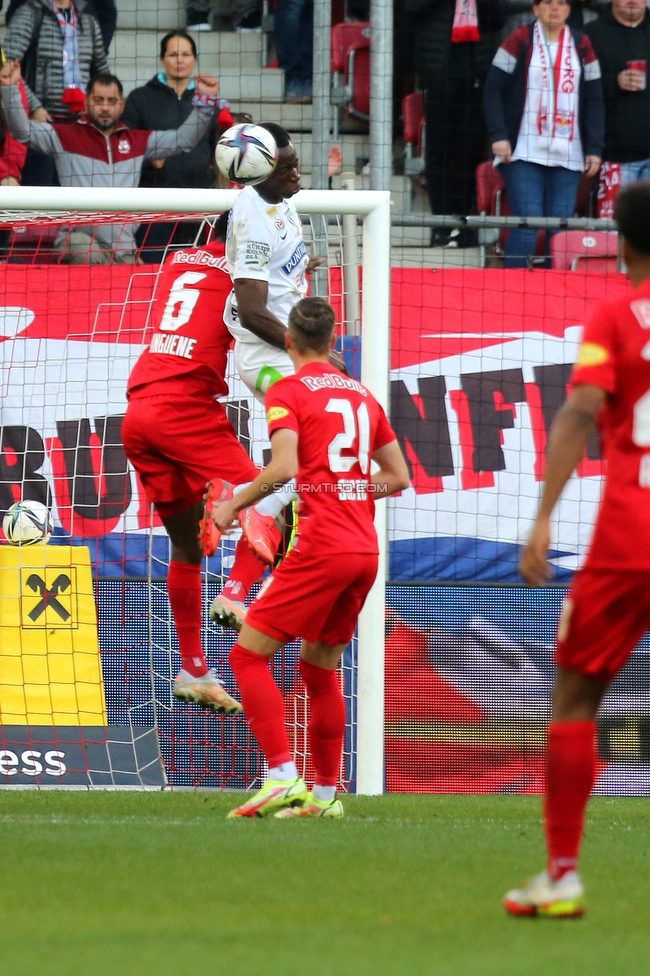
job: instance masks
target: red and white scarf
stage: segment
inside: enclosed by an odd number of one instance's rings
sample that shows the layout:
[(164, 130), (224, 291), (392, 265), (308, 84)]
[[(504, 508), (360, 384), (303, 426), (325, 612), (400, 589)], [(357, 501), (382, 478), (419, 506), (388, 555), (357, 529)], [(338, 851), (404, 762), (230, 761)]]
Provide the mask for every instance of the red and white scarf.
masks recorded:
[(551, 63), (550, 50), (541, 26), (538, 20), (534, 25), (532, 50), (528, 73), (528, 93), (537, 101), (536, 112), (536, 125), (539, 150), (548, 154), (549, 159), (566, 157), (567, 147), (578, 135), (578, 100), (581, 66), (571, 31), (565, 26), (559, 39), (555, 64)]
[(457, 43), (480, 40), (480, 35), (478, 27), (478, 17), (476, 0), (456, 0), (455, 11), (451, 39), (452, 43)]

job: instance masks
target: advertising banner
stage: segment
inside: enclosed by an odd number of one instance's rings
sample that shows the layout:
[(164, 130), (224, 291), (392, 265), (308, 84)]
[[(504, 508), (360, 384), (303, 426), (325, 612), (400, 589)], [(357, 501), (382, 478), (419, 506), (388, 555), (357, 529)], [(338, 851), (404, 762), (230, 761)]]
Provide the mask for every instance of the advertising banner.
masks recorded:
[[(390, 503), (390, 577), (395, 580), (514, 581), (519, 543), (528, 531), (538, 498), (548, 426), (563, 400), (585, 317), (598, 301), (624, 293), (625, 277), (556, 272), (394, 269), (392, 282), (391, 419), (412, 467), (412, 487)], [(150, 513), (137, 478), (125, 459), (120, 436), (128, 374), (146, 343), (157, 271), (118, 267), (5, 266), (4, 307), (0, 308), (0, 354), (2, 374), (2, 449), (0, 455), (0, 510), (5, 510), (17, 496), (23, 480), (27, 497), (51, 501), (60, 542), (84, 540), (90, 546), (96, 575), (140, 577), (147, 575)], [(559, 580), (568, 578), (586, 548), (600, 492), (602, 467), (595, 440), (559, 506), (556, 559)], [(239, 434), (259, 464), (266, 446), (263, 412), (231, 370), (228, 408)], [(166, 541), (159, 528), (158, 555), (166, 558)], [(231, 284), (224, 274), (224, 299)]]

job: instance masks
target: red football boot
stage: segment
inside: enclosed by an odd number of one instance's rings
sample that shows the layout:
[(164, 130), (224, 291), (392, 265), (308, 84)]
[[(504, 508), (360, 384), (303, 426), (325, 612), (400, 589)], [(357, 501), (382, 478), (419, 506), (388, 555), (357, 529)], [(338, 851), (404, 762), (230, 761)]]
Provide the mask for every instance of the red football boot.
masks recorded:
[(214, 555), (218, 547), (222, 534), (213, 521), (212, 514), (217, 504), (232, 498), (233, 494), (233, 485), (220, 479), (215, 479), (206, 485), (206, 493), (204, 497), (205, 504), (203, 517), (199, 525), (199, 545), (204, 555), (208, 557)]

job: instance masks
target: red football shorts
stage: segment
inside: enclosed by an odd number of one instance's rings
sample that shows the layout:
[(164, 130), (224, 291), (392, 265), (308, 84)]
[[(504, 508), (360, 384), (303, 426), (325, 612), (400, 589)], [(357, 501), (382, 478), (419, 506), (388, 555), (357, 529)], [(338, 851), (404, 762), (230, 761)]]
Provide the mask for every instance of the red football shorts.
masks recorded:
[(238, 440), (222, 405), (215, 400), (208, 398), (157, 395), (144, 398), (132, 398), (129, 402), (122, 428), (124, 451), (139, 475), (149, 502), (153, 503), (162, 518), (171, 517), (203, 499), (206, 482), (218, 477), (237, 485), (253, 480), (259, 472)]
[(284, 643), (298, 637), (313, 643), (320, 641), (332, 646), (349, 643), (354, 633), (358, 616), (376, 576), (379, 556), (372, 554), (305, 555), (293, 549), (265, 583), (248, 611), (246, 622), (256, 630)]
[(650, 571), (585, 570), (577, 573), (570, 591), (564, 602), (558, 626), (558, 635), (555, 659), (557, 665), (610, 682), (623, 667), (646, 630), (650, 628)]

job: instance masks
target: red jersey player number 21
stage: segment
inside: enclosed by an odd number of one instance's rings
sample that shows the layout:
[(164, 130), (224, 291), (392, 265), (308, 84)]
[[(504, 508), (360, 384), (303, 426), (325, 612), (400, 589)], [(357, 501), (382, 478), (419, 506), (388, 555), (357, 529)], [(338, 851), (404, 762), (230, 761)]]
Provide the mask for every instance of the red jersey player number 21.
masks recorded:
[[(342, 804), (335, 798), (347, 714), (336, 669), (341, 654), (354, 633), (356, 622), (377, 573), (378, 541), (373, 521), (375, 496), (385, 497), (408, 486), (407, 465), (383, 410), (367, 389), (339, 372), (327, 361), (333, 338), (334, 312), (322, 299), (308, 297), (291, 308), (285, 343), (297, 373), (275, 382), (265, 396), (272, 451), (270, 464), (248, 487), (213, 511), (218, 528), (227, 529), (239, 510), (295, 477), (301, 504), (297, 536), (292, 549), (263, 586), (250, 609), (229, 660), (240, 687), (246, 718), (268, 761), (269, 777), (263, 788), (229, 816), (343, 816)], [(315, 767), (315, 786), (309, 795), (293, 759), (284, 723), (284, 703), (266, 663), (291, 638), (302, 637), (300, 672), (310, 700), (309, 742)], [(380, 468), (371, 475), (372, 459)]]

